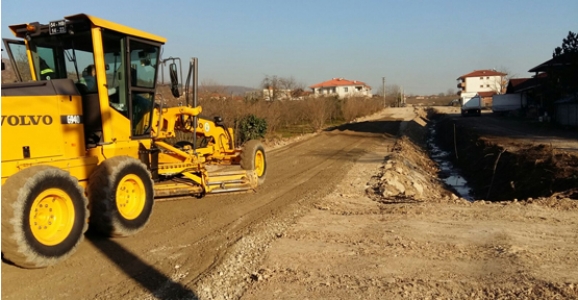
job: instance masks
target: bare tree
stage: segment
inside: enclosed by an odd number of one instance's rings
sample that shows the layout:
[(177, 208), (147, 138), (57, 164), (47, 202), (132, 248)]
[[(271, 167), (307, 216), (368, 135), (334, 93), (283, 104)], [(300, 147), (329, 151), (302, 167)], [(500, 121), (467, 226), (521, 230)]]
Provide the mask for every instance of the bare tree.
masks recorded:
[(515, 75), (511, 73), (507, 67), (502, 66), (495, 70), (501, 73), (507, 74), (500, 78), (502, 79), (494, 85), (493, 90), (498, 94), (503, 94), (505, 93), (510, 80), (510, 79), (515, 77)]
[(402, 91), (399, 85), (393, 84), (391, 85), (386, 85), (386, 100), (387, 104), (394, 106), (399, 106), (401, 102), (401, 93)]
[(329, 118), (331, 113), (330, 104), (331, 106), (331, 99), (323, 97), (320, 98), (313, 98), (309, 99), (304, 102), (306, 106), (308, 115), (308, 120), (312, 127), (316, 130), (321, 130)]
[[(394, 84), (388, 85), (386, 83), (385, 90), (385, 97), (386, 105), (392, 105), (396, 104), (400, 95), (401, 89), (398, 85)], [(383, 98), (383, 82), (376, 91), (378, 92), (374, 95), (376, 95), (381, 98)]]
[[(16, 66), (15, 70), (12, 63), (7, 61), (5, 63), (6, 69), (2, 73), (2, 82), (18, 82), (18, 77), (16, 73), (18, 72), (22, 78), (22, 82), (28, 82), (32, 80), (32, 76), (30, 70), (28, 59), (25, 49), (11, 49), (16, 50), (13, 54), (14, 60)], [(5, 58), (2, 58), (3, 63)]]
[(293, 76), (287, 77), (280, 77), (276, 75), (270, 76), (266, 75), (261, 84), (262, 88), (266, 91), (265, 97), (271, 100), (278, 100), (286, 98), (289, 98), (295, 94), (294, 91), (304, 91), (305, 85), (298, 82)]
[(226, 97), (227, 95), (227, 90), (225, 86), (220, 84), (216, 81), (211, 79), (205, 79), (203, 80), (202, 80), (199, 86), (199, 97), (205, 99), (217, 98)]
[(283, 77), (279, 78), (280, 87), (283, 89), (290, 90), (294, 89), (296, 85), (296, 81), (294, 77), (292, 76), (285, 78)]
[(280, 79), (275, 75), (271, 75), (273, 76), (266, 75), (264, 79), (262, 81), (261, 85), (264, 90), (266, 90), (266, 95), (264, 95), (264, 97), (269, 99), (270, 100), (276, 100), (280, 97), (278, 92), (281, 87)]

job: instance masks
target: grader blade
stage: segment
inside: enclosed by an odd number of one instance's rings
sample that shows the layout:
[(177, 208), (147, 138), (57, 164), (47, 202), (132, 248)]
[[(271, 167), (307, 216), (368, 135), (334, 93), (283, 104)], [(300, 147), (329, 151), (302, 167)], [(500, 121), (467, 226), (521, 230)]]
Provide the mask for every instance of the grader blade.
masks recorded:
[(167, 198), (172, 197), (183, 196), (202, 195), (203, 191), (202, 187), (188, 183), (182, 182), (173, 182), (169, 181), (167, 182), (163, 182), (155, 184), (154, 188), (155, 194), (155, 200), (158, 200), (158, 198)]
[(258, 183), (258, 179), (255, 171), (239, 170), (241, 171), (230, 171), (210, 173), (209, 174), (207, 182), (207, 194), (212, 194), (234, 192), (238, 192), (256, 190)]

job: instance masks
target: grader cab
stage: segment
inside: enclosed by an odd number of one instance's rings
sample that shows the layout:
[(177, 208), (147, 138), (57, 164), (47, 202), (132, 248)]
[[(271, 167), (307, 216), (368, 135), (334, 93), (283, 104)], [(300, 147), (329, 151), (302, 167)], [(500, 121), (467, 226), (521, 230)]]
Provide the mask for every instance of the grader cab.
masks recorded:
[[(221, 118), (205, 119), (201, 117), (202, 109), (197, 103), (198, 61), (191, 59), (184, 92), (182, 88), (182, 69), (178, 58), (161, 59), (161, 47), (167, 41), (159, 36), (84, 14), (78, 14), (48, 24), (32, 23), (9, 26), (18, 40), (3, 40), (18, 82), (2, 84), (2, 203), (2, 253), (4, 259), (24, 268), (40, 268), (55, 264), (73, 253), (89, 226), (108, 236), (121, 237), (132, 235), (144, 228), (150, 218), (155, 200), (180, 196), (202, 196), (213, 193), (253, 191), (264, 181), (267, 169), (264, 146), (253, 139), (240, 148), (236, 145), (233, 130), (227, 127)], [(172, 96), (185, 101), (184, 105), (169, 107), (163, 102), (157, 86), (159, 74), (168, 62)]]

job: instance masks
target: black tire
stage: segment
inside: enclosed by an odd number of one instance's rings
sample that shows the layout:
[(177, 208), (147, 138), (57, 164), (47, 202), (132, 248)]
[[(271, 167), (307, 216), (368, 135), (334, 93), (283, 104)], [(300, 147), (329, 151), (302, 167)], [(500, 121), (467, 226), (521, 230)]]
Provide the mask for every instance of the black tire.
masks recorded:
[(186, 146), (191, 147), (192, 150), (194, 148), (194, 144), (192, 142), (186, 141), (177, 141), (173, 146), (177, 148), (182, 148), (188, 147)]
[(240, 156), (240, 164), (243, 170), (257, 170), (258, 183), (260, 185), (264, 183), (267, 172), (267, 162), (266, 155), (264, 147), (260, 141), (254, 140), (250, 140), (244, 145), (243, 150)]
[[(113, 237), (124, 237), (136, 234), (144, 228), (150, 219), (154, 202), (154, 190), (151, 175), (146, 166), (138, 160), (127, 156), (118, 156), (106, 160), (100, 164), (89, 178), (88, 189), (88, 196), (90, 203), (91, 216), (90, 221), (90, 227), (105, 235)], [(117, 200), (117, 193), (125, 193), (126, 197)], [(123, 192), (127, 188), (132, 188), (132, 190)]]
[[(194, 144), (190, 141), (178, 141), (173, 145), (174, 147), (182, 149), (188, 146), (189, 147), (192, 149), (194, 149)], [(201, 139), (197, 141), (198, 147), (196, 148), (202, 148), (207, 147), (208, 141), (206, 138), (201, 138)]]
[(84, 194), (83, 188), (78, 184), (78, 180), (63, 170), (49, 166), (34, 166), (23, 170), (8, 178), (2, 188), (1, 204), (2, 214), (2, 250), (3, 258), (22, 268), (41, 268), (53, 265), (67, 258), (75, 252), (78, 245), (83, 241), (85, 233), (88, 227), (87, 220), (89, 216), (88, 201)]

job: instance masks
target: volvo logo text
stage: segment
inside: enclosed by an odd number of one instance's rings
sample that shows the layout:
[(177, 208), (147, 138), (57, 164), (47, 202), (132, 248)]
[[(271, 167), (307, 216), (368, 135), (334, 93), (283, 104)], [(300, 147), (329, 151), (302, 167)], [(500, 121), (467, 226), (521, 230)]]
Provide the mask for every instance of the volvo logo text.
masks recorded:
[(53, 122), (53, 118), (49, 115), (1, 115), (1, 126), (7, 124), (11, 126), (23, 126), (44, 125), (51, 125)]

